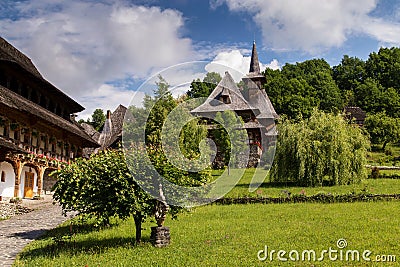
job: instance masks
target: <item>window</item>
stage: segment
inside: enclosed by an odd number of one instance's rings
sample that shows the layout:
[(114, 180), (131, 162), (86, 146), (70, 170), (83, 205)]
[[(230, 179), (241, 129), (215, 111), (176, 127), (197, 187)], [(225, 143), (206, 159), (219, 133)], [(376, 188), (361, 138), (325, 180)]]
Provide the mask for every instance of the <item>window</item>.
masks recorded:
[(0, 85), (4, 87), (7, 87), (7, 78), (4, 72), (2, 71), (4, 70), (0, 70)]
[(220, 101), (221, 101), (226, 104), (230, 104), (231, 102), (229, 96), (225, 95), (224, 95), (220, 97)]
[(6, 178), (6, 174), (5, 171), (2, 171), (1, 174), (1, 182), (5, 182)]
[(26, 98), (28, 98), (28, 89), (26, 85), (21, 85), (21, 95)]
[(13, 77), (10, 82), (10, 89), (15, 92), (19, 91), (18, 90), (19, 85), (18, 84), (17, 80)]

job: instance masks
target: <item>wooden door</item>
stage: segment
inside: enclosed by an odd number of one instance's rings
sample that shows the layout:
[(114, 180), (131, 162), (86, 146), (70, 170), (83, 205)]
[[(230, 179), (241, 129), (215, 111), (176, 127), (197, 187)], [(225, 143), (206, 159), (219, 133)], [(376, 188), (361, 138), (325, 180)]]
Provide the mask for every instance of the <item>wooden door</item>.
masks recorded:
[(30, 172), (25, 172), (24, 192), (24, 197), (27, 198), (32, 198), (33, 196), (34, 177), (34, 173)]

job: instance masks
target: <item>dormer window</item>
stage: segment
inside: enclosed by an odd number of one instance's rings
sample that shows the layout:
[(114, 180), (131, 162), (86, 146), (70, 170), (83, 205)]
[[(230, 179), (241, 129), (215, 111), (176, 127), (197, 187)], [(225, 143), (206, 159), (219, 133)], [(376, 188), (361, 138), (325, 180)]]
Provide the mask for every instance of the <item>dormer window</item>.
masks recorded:
[(224, 88), (221, 93), (219, 99), (219, 100), (225, 104), (229, 104), (231, 103), (230, 94), (229, 90), (225, 88)]
[(224, 103), (225, 104), (230, 104), (231, 102), (230, 97), (226, 95), (224, 95), (220, 97), (220, 101)]

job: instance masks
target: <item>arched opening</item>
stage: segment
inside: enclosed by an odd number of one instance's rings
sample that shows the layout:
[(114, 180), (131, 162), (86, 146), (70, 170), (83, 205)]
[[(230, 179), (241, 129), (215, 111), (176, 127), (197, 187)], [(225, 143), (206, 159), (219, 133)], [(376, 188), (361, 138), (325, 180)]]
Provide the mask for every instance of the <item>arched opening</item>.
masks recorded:
[(0, 187), (0, 195), (2, 199), (7, 198), (11, 198), (14, 196), (15, 176), (14, 170), (12, 164), (8, 162), (4, 161), (5, 162), (0, 162), (0, 172), (1, 176)]
[(21, 174), (21, 180), (19, 196), (21, 197), (21, 196), (25, 198), (33, 198), (34, 195), (37, 194), (38, 190), (37, 185), (37, 178), (38, 180), (37, 172), (34, 167), (33, 165), (29, 164), (23, 166)]

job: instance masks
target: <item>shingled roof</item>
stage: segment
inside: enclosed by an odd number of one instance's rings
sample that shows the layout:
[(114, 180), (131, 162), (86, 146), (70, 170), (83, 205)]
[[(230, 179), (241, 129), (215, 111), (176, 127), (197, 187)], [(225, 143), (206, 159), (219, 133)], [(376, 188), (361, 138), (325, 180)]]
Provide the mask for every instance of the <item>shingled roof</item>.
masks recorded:
[[(249, 104), (243, 96), (233, 79), (229, 72), (225, 72), (224, 76), (203, 104), (196, 108), (190, 111), (195, 114), (209, 113), (222, 112), (226, 110), (232, 110), (236, 111), (245, 110), (250, 110), (251, 108)], [(227, 96), (231, 99), (229, 104), (223, 103), (220, 99), (221, 96)]]
[(366, 112), (361, 109), (360, 107), (348, 106), (344, 108), (345, 117), (349, 120), (355, 120), (356, 123), (360, 125), (363, 125), (366, 117)]
[(43, 78), (37, 69), (29, 58), (1, 37), (0, 38), (0, 59), (16, 63), (31, 73), (35, 76), (41, 79), (43, 79)]
[(68, 106), (71, 111), (71, 113), (75, 113), (83, 111), (85, 109), (75, 101), (42, 77), (42, 76), (29, 58), (24, 54), (9, 43), (4, 38), (0, 37), (0, 61), (6, 62), (20, 68), (25, 71), (28, 76), (32, 76), (30, 78), (38, 83), (43, 87), (45, 87), (47, 91), (59, 96), (66, 102), (68, 103)]
[(71, 121), (66, 120), (62, 118), (42, 107), (32, 102), (18, 94), (0, 85), (0, 110), (7, 112), (7, 109), (15, 110), (30, 115), (28, 116), (33, 116), (32, 119), (35, 117), (40, 120), (43, 120), (56, 127), (58, 127), (85, 140), (85, 145), (93, 147), (97, 147), (98, 145), (81, 127), (75, 124)]
[[(116, 142), (122, 138), (124, 118), (127, 110), (127, 108), (120, 104), (112, 113), (108, 109), (106, 120), (102, 130), (100, 133), (97, 131), (90, 125), (86, 123), (82, 123), (81, 125), (84, 129), (87, 134), (91, 136), (94, 140), (100, 144), (100, 149), (105, 148), (112, 147)], [(88, 149), (86, 153), (93, 153), (98, 150), (92, 150)]]
[(13, 143), (7, 140), (0, 136), (0, 146), (1, 150), (3, 153), (7, 151), (8, 152), (15, 152), (19, 153), (26, 154), (27, 152), (21, 148), (20, 148)]
[(120, 104), (112, 114), (109, 110), (107, 113), (108, 117), (103, 128), (103, 130), (100, 134), (99, 139), (99, 143), (100, 143), (102, 147), (109, 147), (111, 146), (122, 137), (123, 129), (123, 125), (124, 119), (127, 109), (127, 108), (121, 105)]
[(91, 124), (85, 123), (81, 123), (80, 125), (86, 133), (87, 134), (94, 140), (95, 140), (95, 141), (99, 139), (99, 137), (100, 133), (94, 129), (94, 128)]
[(249, 99), (249, 105), (253, 107), (257, 107), (260, 113), (256, 115), (257, 118), (262, 119), (266, 119), (270, 118), (275, 119), (279, 118), (267, 94), (266, 94), (265, 90), (260, 90), (258, 94), (257, 94), (252, 98)]
[[(226, 110), (240, 111), (241, 110), (252, 110), (255, 116), (259, 119), (276, 119), (279, 117), (276, 112), (266, 92), (262, 88), (258, 88), (258, 85), (253, 81), (257, 81), (261, 84), (265, 81), (265, 77), (260, 72), (260, 68), (256, 46), (255, 41), (253, 45), (249, 73), (242, 79), (246, 84), (256, 90), (251, 92), (251, 96), (243, 95), (243, 92), (237, 86), (229, 72), (225, 72), (225, 75), (221, 81), (203, 104), (191, 111), (194, 114), (212, 114), (218, 112), (222, 112)], [(224, 103), (221, 100), (221, 96), (229, 96), (231, 103)]]

